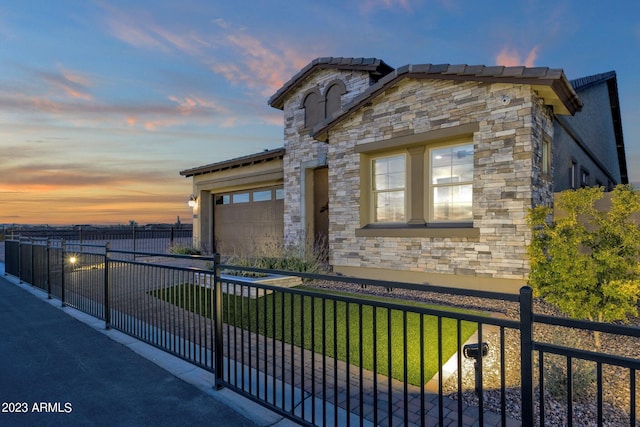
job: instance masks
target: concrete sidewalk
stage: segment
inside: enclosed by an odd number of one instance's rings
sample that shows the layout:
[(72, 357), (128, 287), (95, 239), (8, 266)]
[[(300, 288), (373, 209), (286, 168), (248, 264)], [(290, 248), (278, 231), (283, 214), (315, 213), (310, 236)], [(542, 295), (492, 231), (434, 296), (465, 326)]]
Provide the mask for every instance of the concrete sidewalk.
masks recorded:
[(45, 293), (4, 274), (4, 264), (0, 263), (0, 405), (0, 425), (13, 426), (103, 425), (168, 426), (212, 425), (217, 426), (293, 426), (297, 424), (229, 390), (216, 390), (212, 388), (215, 376), (208, 372), (115, 330), (105, 330), (104, 322), (70, 308), (60, 308), (60, 300), (48, 300)]

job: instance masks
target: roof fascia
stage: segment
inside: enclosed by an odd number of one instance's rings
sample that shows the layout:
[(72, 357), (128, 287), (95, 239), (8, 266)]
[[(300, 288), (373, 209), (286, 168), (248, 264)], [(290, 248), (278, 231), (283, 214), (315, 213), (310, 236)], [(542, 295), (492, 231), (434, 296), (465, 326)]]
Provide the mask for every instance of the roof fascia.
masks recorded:
[(617, 153), (618, 157), (621, 179), (621, 184), (628, 184), (629, 180), (626, 159), (622, 126), (621, 112), (619, 100), (619, 95), (617, 85), (617, 77), (614, 71), (613, 76), (606, 80), (609, 93), (610, 105), (613, 122)]
[(179, 174), (186, 177), (190, 177), (219, 171), (229, 169), (253, 165), (259, 163), (270, 161), (283, 158), (285, 152), (285, 148), (277, 148), (279, 149), (270, 150), (224, 161), (198, 167), (180, 171)]
[(289, 93), (298, 85), (312, 74), (318, 70), (326, 69), (347, 70), (355, 70), (367, 72), (378, 77), (383, 76), (394, 70), (393, 68), (380, 59), (374, 58), (316, 58), (295, 75), (280, 88), (268, 101), (269, 106), (282, 110), (284, 107), (284, 100)]
[(424, 72), (419, 70), (430, 65), (420, 65), (416, 66), (406, 65), (385, 76), (361, 95), (357, 97), (348, 105), (337, 111), (323, 122), (313, 128), (313, 138), (325, 142), (328, 138), (328, 131), (361, 107), (369, 103), (379, 94), (405, 78), (443, 80), (466, 81), (493, 83), (509, 83), (530, 85), (536, 90), (550, 88), (557, 97), (557, 102), (546, 102), (554, 107), (554, 111), (558, 114), (574, 114), (582, 108), (582, 103), (566, 78), (563, 73), (547, 78), (538, 78), (534, 76), (526, 77), (521, 77), (509, 75), (502, 76), (469, 74), (448, 74), (439, 71), (438, 67), (430, 66), (436, 72)]

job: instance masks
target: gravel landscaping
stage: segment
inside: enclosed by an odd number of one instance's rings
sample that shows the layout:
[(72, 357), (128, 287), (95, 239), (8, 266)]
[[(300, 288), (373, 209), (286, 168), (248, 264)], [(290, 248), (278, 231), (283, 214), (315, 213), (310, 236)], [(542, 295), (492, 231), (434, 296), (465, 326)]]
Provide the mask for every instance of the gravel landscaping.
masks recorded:
[[(493, 315), (515, 320), (519, 320), (519, 311), (517, 303), (445, 294), (397, 289), (390, 292), (383, 288), (369, 286), (365, 288), (359, 286), (336, 282), (314, 282), (311, 286), (350, 292), (364, 293), (489, 312)], [(604, 365), (602, 370), (603, 410), (603, 423), (607, 426), (629, 426), (630, 370)], [(545, 369), (544, 426), (560, 426), (567, 425), (566, 385), (566, 359), (551, 355), (544, 355)], [(572, 366), (574, 370), (574, 392), (580, 396), (573, 399), (573, 426), (597, 426), (597, 399), (595, 363), (575, 360)], [(482, 339), (490, 344), (489, 354), (483, 360), (483, 402), (485, 410), (501, 413), (500, 340), (499, 327), (491, 327), (484, 325)], [(518, 331), (506, 329), (504, 337), (506, 415), (520, 420), (520, 344)], [(534, 331), (534, 340), (541, 342), (594, 351), (593, 333), (587, 331), (536, 324)], [(602, 349), (607, 353), (636, 359), (640, 357), (640, 343), (637, 338), (602, 334)], [(475, 384), (474, 362), (463, 358), (462, 369), (462, 399), (466, 404), (478, 406), (478, 398), (474, 392)], [(458, 375), (455, 371), (444, 384), (445, 395), (458, 399)], [(537, 299), (534, 303), (534, 313), (564, 317), (557, 309)], [(539, 418), (540, 397), (538, 386), (535, 390), (535, 412)], [(632, 318), (629, 324), (640, 327), (640, 318)], [(534, 371), (538, 373), (538, 359), (534, 357)], [(636, 396), (640, 396), (640, 384), (636, 384)]]
[[(369, 286), (365, 288), (355, 285), (338, 282), (314, 281), (306, 284), (311, 286), (348, 292), (363, 293), (488, 312), (492, 316), (515, 320), (519, 320), (519, 308), (517, 303), (429, 292), (395, 289), (390, 292), (383, 288)], [(540, 401), (544, 400), (544, 426), (562, 426), (567, 424), (567, 404), (565, 396), (566, 359), (551, 355), (544, 355), (545, 375), (545, 390), (544, 399), (540, 398), (539, 389), (535, 388), (535, 413), (539, 414)], [(630, 406), (630, 370), (603, 365), (602, 373), (603, 426), (630, 426), (629, 410)], [(595, 363), (573, 361), (574, 374), (573, 425), (582, 426), (597, 425), (597, 396)], [(497, 413), (502, 411), (500, 335), (500, 328), (484, 325), (481, 339), (489, 343), (489, 353), (483, 360), (483, 405), (485, 409)], [(518, 330), (504, 329), (505, 412), (509, 418), (520, 419), (520, 347)], [(595, 347), (593, 333), (587, 331), (536, 324), (533, 334), (536, 341), (585, 350), (594, 351)], [(478, 406), (478, 398), (474, 393), (475, 384), (474, 361), (463, 359), (461, 376), (462, 394), (458, 393), (458, 375), (455, 371), (443, 384), (444, 394), (453, 399), (461, 397), (466, 404)], [(640, 340), (631, 337), (602, 334), (602, 350), (607, 353), (640, 360)], [(540, 300), (535, 300), (534, 313), (563, 317), (559, 311)], [(191, 260), (175, 260), (171, 262), (193, 266), (201, 263)], [(0, 242), (0, 262), (5, 262), (4, 242)], [(630, 325), (640, 327), (640, 318), (629, 318)], [(640, 381), (636, 381), (636, 400), (640, 395)], [(538, 373), (538, 359), (534, 357), (534, 371)], [(638, 400), (635, 407), (640, 405)]]

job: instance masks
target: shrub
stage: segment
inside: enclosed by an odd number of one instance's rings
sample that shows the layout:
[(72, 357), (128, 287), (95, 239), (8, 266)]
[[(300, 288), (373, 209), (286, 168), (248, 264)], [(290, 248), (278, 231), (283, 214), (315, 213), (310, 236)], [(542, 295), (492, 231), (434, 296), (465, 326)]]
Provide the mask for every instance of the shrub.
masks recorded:
[[(249, 267), (266, 268), (257, 266), (254, 260), (247, 257), (232, 256), (224, 263), (235, 265), (241, 267)], [(253, 278), (266, 277), (267, 275), (263, 273), (256, 272), (243, 270), (233, 270), (229, 269), (223, 271), (223, 275), (224, 274), (235, 276)], [(213, 268), (213, 266), (210, 267)]]
[[(568, 379), (566, 363), (566, 358), (555, 355), (550, 357), (545, 358), (545, 387), (550, 395), (558, 399), (566, 400), (567, 396), (567, 383)], [(595, 383), (596, 376), (594, 364), (588, 361), (580, 359), (572, 359), (572, 398), (577, 399), (583, 399), (590, 396)]]
[[(318, 239), (313, 245), (307, 245), (298, 242), (286, 245), (275, 245), (262, 251), (262, 255), (255, 256), (241, 255), (236, 254), (228, 258), (226, 263), (244, 267), (248, 267), (295, 272), (310, 273), (319, 273), (326, 272), (328, 268), (326, 260), (326, 246), (322, 240)], [(242, 275), (246, 277), (256, 277), (254, 272), (238, 272), (229, 274)]]
[[(545, 388), (550, 395), (558, 399), (566, 400), (567, 396), (568, 374), (566, 357), (555, 355), (548, 355), (545, 359), (544, 372)], [(572, 397), (576, 399), (583, 399), (589, 397), (594, 391), (596, 378), (595, 363), (581, 359), (572, 359), (571, 363), (572, 373)], [(580, 340), (571, 334), (563, 334), (555, 332), (552, 339), (553, 343), (564, 346), (580, 348)]]
[[(536, 293), (571, 317), (603, 322), (607, 321), (626, 320), (628, 315), (637, 316), (637, 304), (640, 285), (640, 226), (633, 221), (632, 215), (640, 211), (640, 193), (629, 186), (620, 185), (615, 188), (611, 196), (611, 208), (604, 213), (595, 208), (595, 202), (603, 197), (603, 188), (587, 188), (562, 192), (557, 201), (559, 208), (567, 214), (551, 220), (551, 208), (541, 206), (530, 210), (528, 221), (532, 228), (532, 239), (528, 249), (531, 268), (528, 281)], [(599, 334), (595, 334), (596, 346), (600, 346)]]
[(201, 251), (193, 247), (184, 245), (176, 244), (169, 247), (169, 253), (173, 254), (182, 255), (201, 255)]

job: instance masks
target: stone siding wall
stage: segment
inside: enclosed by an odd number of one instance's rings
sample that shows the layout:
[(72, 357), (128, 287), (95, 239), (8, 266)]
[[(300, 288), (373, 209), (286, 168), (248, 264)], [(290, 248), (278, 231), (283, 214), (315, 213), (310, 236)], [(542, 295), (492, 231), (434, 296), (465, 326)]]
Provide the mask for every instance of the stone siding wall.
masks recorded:
[[(328, 154), (330, 213), (330, 262), (335, 266), (368, 267), (513, 279), (524, 279), (529, 270), (525, 247), (531, 236), (525, 219), (528, 207), (543, 203), (552, 203), (551, 177), (541, 174), (540, 146), (545, 135), (552, 140), (553, 126), (551, 114), (529, 86), (523, 85), (407, 79), (400, 82), (375, 99), (370, 106), (365, 107), (331, 130)], [(360, 155), (354, 151), (356, 145), (455, 126), (475, 122), (479, 123), (479, 129), (474, 135), (474, 171), (473, 226), (480, 231), (479, 238), (453, 237), (424, 238), (356, 237), (354, 231), (360, 227)], [(505, 104), (503, 96), (510, 96), (510, 102)]]
[(285, 243), (290, 244), (298, 244), (305, 236), (303, 197), (303, 183), (305, 168), (312, 168), (326, 164), (327, 151), (328, 147), (326, 143), (314, 140), (309, 134), (310, 130), (305, 128), (304, 111), (301, 107), (304, 95), (311, 89), (318, 89), (319, 93), (324, 96), (328, 84), (337, 79), (343, 80), (347, 91), (342, 97), (343, 106), (368, 88), (371, 83), (367, 72), (348, 71), (320, 70), (310, 79), (302, 84), (291, 98), (287, 99), (284, 105), (284, 144), (286, 151), (284, 159), (285, 221)]

